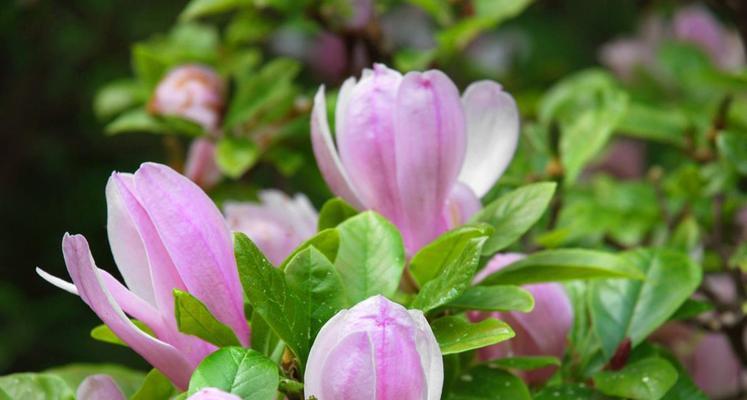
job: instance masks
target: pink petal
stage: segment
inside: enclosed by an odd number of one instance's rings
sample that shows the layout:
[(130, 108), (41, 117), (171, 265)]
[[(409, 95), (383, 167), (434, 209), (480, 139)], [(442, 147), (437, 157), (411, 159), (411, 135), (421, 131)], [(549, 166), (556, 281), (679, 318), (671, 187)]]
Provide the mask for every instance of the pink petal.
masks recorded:
[(342, 400), (377, 400), (385, 398), (379, 396), (376, 390), (377, 377), (372, 344), (366, 332), (357, 332), (346, 336), (333, 348), (320, 369), (324, 377), (321, 388), (308, 388), (306, 395), (316, 395), (319, 399)]
[(499, 253), (494, 256), (483, 269), (477, 272), (473, 279), (474, 285), (479, 283), (490, 275), (507, 266), (526, 257), (524, 254), (516, 253)]
[(692, 366), (690, 371), (696, 384), (711, 398), (723, 398), (732, 396), (739, 392), (742, 369), (738, 360), (727, 338), (720, 334), (706, 334), (699, 342), (694, 353)]
[(324, 94), (324, 87), (322, 86), (316, 94), (312, 111), (311, 122), (311, 133), (312, 145), (319, 169), (330, 188), (335, 194), (343, 198), (352, 205), (360, 210), (365, 208), (357, 195), (354, 187), (351, 183), (340, 161), (328, 124), (326, 102)]
[(516, 149), (519, 137), (519, 113), (514, 99), (496, 83), (491, 81), (481, 81), (472, 84), (467, 88), (462, 98), (467, 124), (467, 144), (466, 157), (459, 176), (459, 181), (470, 187), (478, 197), (485, 195), (492, 187), (508, 166)]
[(439, 71), (434, 70), (422, 73), (410, 72), (403, 79), (397, 96), (395, 116), (397, 176), (405, 221), (404, 237), (408, 250), (413, 251), (432, 240), (447, 228), (442, 218), (443, 211), (464, 159), (466, 144), (466, 127), (464, 113), (457, 89), (447, 76)]
[(110, 376), (102, 374), (87, 376), (79, 386), (76, 393), (76, 400), (125, 400), (125, 397), (115, 382)]
[(221, 181), (222, 174), (216, 162), (215, 155), (215, 144), (209, 140), (204, 138), (194, 139), (189, 150), (184, 168), (184, 175), (202, 188), (209, 189)]
[(148, 335), (135, 326), (127, 317), (106, 288), (103, 280), (94, 264), (87, 242), (83, 236), (79, 235), (70, 236), (66, 234), (62, 241), (63, 252), (68, 271), (80, 293), (82, 299), (115, 334), (151, 364), (162, 372), (178, 386), (183, 389), (187, 387), (192, 370), (192, 367), (179, 351), (172, 346)]
[(449, 197), (445, 211), (446, 215), (444, 217), (448, 223), (450, 229), (466, 224), (473, 215), (483, 207), (480, 200), (470, 188), (458, 181), (452, 191)]
[(440, 400), (444, 378), (443, 359), (439, 345), (432, 331), (428, 322), (420, 310), (407, 310), (416, 325), (415, 338), (415, 343), (417, 351), (420, 356), (421, 365), (424, 371), (426, 383), (428, 381), (427, 390), (427, 400)]
[(375, 210), (399, 225), (401, 220), (400, 202), (398, 197), (397, 171), (394, 148), (395, 144), (394, 117), (394, 110), (397, 92), (402, 77), (400, 73), (377, 63), (374, 68), (374, 72), (362, 80), (345, 94), (338, 119), (337, 132), (337, 141), (342, 162), (357, 190), (358, 197), (366, 207)]
[(153, 163), (144, 163), (135, 174), (136, 192), (157, 230), (161, 241), (165, 247), (189, 292), (201, 300), (220, 321), (232, 327), (238, 338), (245, 346), (248, 342), (249, 332), (243, 309), (243, 294), (239, 281), (230, 233), (222, 216), (212, 200), (195, 184), (169, 167)]
[(216, 388), (204, 388), (192, 395), (186, 400), (241, 400), (241, 398), (235, 395), (228, 393)]

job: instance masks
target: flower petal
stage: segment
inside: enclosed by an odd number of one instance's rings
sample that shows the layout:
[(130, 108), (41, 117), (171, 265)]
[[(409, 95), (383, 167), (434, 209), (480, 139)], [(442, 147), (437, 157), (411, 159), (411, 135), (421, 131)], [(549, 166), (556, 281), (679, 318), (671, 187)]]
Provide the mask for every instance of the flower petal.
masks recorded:
[(106, 187), (107, 215), (107, 233), (114, 260), (128, 288), (138, 296), (153, 305), (157, 304), (154, 293), (149, 261), (145, 246), (125, 199), (123, 196), (128, 196), (120, 185), (125, 184), (117, 181), (127, 181), (131, 186), (132, 174), (115, 174), (108, 181)]
[(93, 261), (86, 239), (80, 235), (72, 236), (65, 234), (62, 244), (63, 252), (68, 271), (79, 292), (82, 299), (115, 334), (139, 354), (168, 377), (179, 387), (183, 389), (187, 387), (192, 370), (192, 366), (177, 349), (170, 345), (152, 337), (142, 331), (129, 320), (107, 289)]
[(482, 205), (480, 200), (470, 188), (458, 181), (452, 191), (449, 197), (447, 205), (445, 218), (449, 224), (449, 228), (454, 228), (466, 224), (472, 216), (474, 214), (481, 209)]
[(398, 193), (396, 155), (392, 150), (395, 145), (394, 110), (397, 91), (402, 78), (400, 73), (377, 63), (372, 74), (362, 79), (345, 95), (344, 106), (338, 108), (337, 142), (342, 163), (356, 189), (359, 198), (365, 206), (382, 214), (396, 224), (400, 226), (401, 216), (400, 203)]
[(320, 369), (324, 377), (321, 388), (309, 388), (307, 395), (315, 395), (319, 399), (342, 400), (364, 400), (393, 399), (397, 397), (383, 397), (376, 392), (377, 375), (374, 359), (374, 350), (370, 339), (366, 332), (356, 332), (348, 335), (344, 338), (332, 349)]
[(342, 165), (333, 140), (328, 123), (326, 103), (324, 92), (324, 87), (322, 86), (315, 96), (311, 119), (311, 134), (312, 146), (318, 166), (325, 180), (332, 191), (337, 195), (343, 198), (356, 208), (361, 209), (365, 208), (361, 202)]
[(440, 347), (430, 327), (428, 322), (420, 310), (407, 310), (416, 324), (415, 341), (417, 351), (420, 356), (422, 368), (423, 368), (427, 385), (427, 400), (440, 400), (444, 377), (443, 357), (441, 353)]
[(205, 388), (200, 390), (188, 398), (187, 400), (241, 400), (241, 398), (233, 394), (227, 393), (219, 389), (215, 388)]
[(249, 330), (245, 317), (243, 306), (243, 293), (239, 280), (231, 236), (223, 217), (211, 199), (195, 184), (169, 167), (153, 163), (144, 163), (135, 174), (135, 185), (137, 194), (158, 232), (160, 239), (172, 260), (189, 293), (201, 300), (220, 321), (232, 327), (242, 344), (248, 345)]
[(446, 75), (439, 71), (433, 70), (422, 73), (412, 72), (405, 75), (398, 92), (395, 110), (395, 124), (397, 175), (405, 222), (404, 236), (408, 251), (414, 251), (447, 229), (442, 214), (464, 159), (466, 143), (466, 129), (465, 118), (457, 88)]
[(508, 166), (516, 149), (519, 136), (519, 113), (514, 99), (496, 83), (491, 81), (481, 81), (472, 84), (467, 88), (462, 99), (464, 106), (467, 124), (467, 144), (466, 157), (459, 176), (459, 181), (471, 187), (477, 196), (481, 197), (489, 191)]
[(205, 138), (198, 138), (193, 141), (188, 152), (184, 168), (184, 175), (202, 188), (209, 188), (221, 181), (222, 174), (216, 162), (215, 153), (215, 144), (211, 141)]
[(104, 399), (111, 400), (125, 400), (125, 397), (114, 380), (110, 376), (102, 374), (87, 376), (78, 387), (76, 394), (76, 400), (100, 400)]

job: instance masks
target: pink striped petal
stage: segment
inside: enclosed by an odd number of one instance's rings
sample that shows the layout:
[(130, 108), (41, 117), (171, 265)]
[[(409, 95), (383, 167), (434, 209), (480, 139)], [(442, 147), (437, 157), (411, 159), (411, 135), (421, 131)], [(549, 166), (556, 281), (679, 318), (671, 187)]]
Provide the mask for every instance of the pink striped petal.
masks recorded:
[(312, 146), (318, 166), (323, 176), (333, 193), (341, 197), (358, 209), (363, 209), (365, 208), (359, 198), (354, 187), (350, 181), (345, 170), (342, 165), (334, 143), (328, 123), (326, 103), (324, 92), (324, 88), (322, 85), (319, 89), (315, 97), (311, 118), (311, 132)]
[(445, 218), (450, 229), (466, 224), (473, 215), (483, 207), (480, 200), (470, 188), (458, 181), (453, 188), (448, 200), (444, 218)]
[(428, 322), (420, 310), (408, 310), (408, 312), (416, 324), (415, 341), (416, 349), (420, 356), (422, 368), (423, 368), (427, 384), (427, 400), (440, 400), (444, 378), (443, 359), (440, 348)]
[(326, 378), (322, 380), (321, 388), (308, 388), (306, 395), (315, 395), (319, 399), (342, 400), (373, 400), (386, 399), (377, 393), (377, 376), (372, 344), (366, 332), (357, 332), (347, 336), (332, 349), (321, 368), (321, 374)]
[(400, 224), (401, 216), (397, 179), (397, 171), (394, 148), (395, 144), (394, 117), (394, 110), (397, 91), (402, 78), (399, 72), (389, 69), (380, 63), (374, 66), (374, 72), (359, 82), (343, 98), (344, 105), (340, 107), (342, 113), (337, 115), (338, 121), (343, 123), (337, 125), (337, 141), (342, 162), (357, 190), (358, 197), (367, 207), (380, 213), (396, 224)]
[(151, 364), (165, 374), (174, 384), (183, 389), (187, 387), (192, 370), (192, 366), (177, 349), (170, 345), (152, 337), (142, 331), (129, 320), (107, 289), (93, 261), (86, 239), (80, 235), (72, 236), (65, 234), (62, 244), (63, 252), (68, 271), (80, 293), (82, 299), (115, 334)]
[(408, 251), (414, 251), (435, 238), (447, 228), (442, 214), (464, 159), (466, 144), (466, 127), (464, 113), (457, 89), (450, 79), (440, 71), (433, 70), (424, 73), (412, 72), (405, 75), (398, 92), (395, 110), (395, 124), (397, 175), (405, 222), (404, 236)]
[(243, 345), (248, 345), (249, 331), (243, 308), (243, 293), (240, 285), (230, 232), (220, 212), (210, 198), (195, 184), (169, 167), (153, 163), (144, 163), (135, 174), (135, 185), (137, 194), (158, 232), (158, 236), (166, 249), (189, 292), (201, 300), (218, 319), (232, 328)]
[(216, 388), (204, 388), (192, 395), (186, 400), (241, 400), (241, 398), (235, 395), (228, 393)]
[(89, 376), (82, 381), (77, 390), (76, 395), (76, 400), (125, 400), (125, 397), (114, 380), (110, 376), (102, 374), (98, 374)]
[(193, 141), (189, 149), (184, 169), (184, 175), (201, 187), (205, 189), (209, 189), (219, 183), (222, 177), (221, 171), (217, 165), (215, 155), (215, 144), (211, 141), (205, 138), (198, 138)]
[(466, 157), (459, 176), (459, 181), (469, 186), (479, 198), (485, 195), (492, 187), (508, 166), (515, 152), (520, 134), (518, 109), (512, 96), (505, 92), (499, 84), (491, 81), (481, 81), (472, 84), (467, 88), (462, 98), (467, 122), (467, 144)]

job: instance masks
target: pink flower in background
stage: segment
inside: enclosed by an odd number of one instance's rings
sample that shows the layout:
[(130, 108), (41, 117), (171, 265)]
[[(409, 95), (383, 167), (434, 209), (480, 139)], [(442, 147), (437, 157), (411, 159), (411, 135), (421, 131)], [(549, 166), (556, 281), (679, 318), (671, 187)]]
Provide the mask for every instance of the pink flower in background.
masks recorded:
[(187, 400), (241, 400), (241, 398), (235, 395), (227, 393), (219, 389), (213, 388), (205, 388), (197, 392), (188, 398)]
[(76, 393), (76, 400), (125, 400), (126, 398), (116, 383), (110, 376), (102, 374), (87, 376), (79, 386)]
[(317, 214), (307, 197), (297, 193), (292, 199), (282, 192), (275, 190), (267, 190), (259, 192), (259, 203), (245, 202), (227, 202), (224, 207), (225, 218), (231, 230), (245, 233), (260, 249), (275, 266), (280, 265), (301, 243), (315, 234), (317, 227)]
[[(107, 184), (108, 228), (109, 241), (116, 264), (126, 283), (127, 288), (105, 271), (96, 267), (85, 238), (81, 235), (64, 235), (62, 246), (65, 260), (73, 285), (39, 270), (40, 275), (60, 288), (79, 295), (116, 335), (181, 388), (186, 388), (192, 371), (203, 358), (215, 350), (214, 346), (193, 336), (178, 332), (174, 315), (173, 289), (188, 292), (203, 302), (215, 317), (231, 328), (244, 346), (249, 344), (249, 330), (244, 314), (242, 289), (239, 282), (231, 235), (222, 216), (210, 198), (194, 183), (165, 165), (145, 162), (134, 174), (114, 173)], [(153, 337), (131, 322), (127, 315), (141, 321), (155, 333)]]
[(312, 114), (312, 144), (319, 168), (332, 191), (359, 209), (373, 209), (390, 219), (402, 231), (408, 251), (412, 253), (448, 229), (464, 223), (479, 206), (478, 198), (489, 190), (507, 167), (516, 148), (519, 132), (519, 117), (515, 102), (497, 83), (489, 81), (476, 82), (469, 86), (461, 98), (454, 83), (440, 71), (412, 72), (403, 75), (378, 63), (373, 70), (365, 70), (359, 82), (350, 77), (341, 87), (336, 108), (336, 146), (329, 128), (323, 86), (317, 93)]
[(436, 400), (440, 398), (444, 376), (442, 357), (439, 346), (424, 315), (418, 310), (409, 310), (380, 296), (374, 296), (349, 309), (339, 312), (324, 325), (317, 336), (311, 349), (304, 378), (305, 396), (314, 396), (320, 400), (333, 399), (360, 400)]
[[(513, 356), (553, 356), (562, 359), (566, 346), (566, 337), (572, 324), (573, 316), (572, 306), (561, 284), (554, 283), (532, 284), (524, 287), (531, 293), (535, 301), (534, 309), (528, 313), (514, 312), (497, 313), (475, 313), (471, 315), (474, 320), (482, 320), (486, 318), (496, 318), (506, 322), (516, 331), (516, 336), (510, 340), (478, 350), (478, 357), (484, 361)], [(474, 283), (478, 283), (491, 274), (523, 258), (522, 254), (507, 253), (494, 256), (487, 266), (474, 277)], [(529, 383), (538, 384), (545, 382), (555, 371), (556, 367), (548, 367), (522, 374)]]
[(193, 141), (188, 152), (184, 168), (184, 175), (191, 180), (204, 189), (209, 189), (221, 181), (222, 174), (216, 162), (215, 153), (215, 144), (207, 138), (198, 138)]
[(222, 80), (211, 68), (200, 65), (184, 65), (175, 68), (168, 72), (158, 85), (149, 104), (149, 110), (155, 114), (176, 116), (188, 119), (202, 126), (206, 132), (215, 134), (218, 130), (224, 105), (224, 84)]
[(651, 336), (653, 340), (669, 348), (677, 357), (692, 377), (697, 386), (711, 398), (717, 399), (731, 397), (739, 393), (741, 377), (744, 372), (726, 336), (719, 333), (706, 333), (680, 323), (669, 323), (658, 330)]

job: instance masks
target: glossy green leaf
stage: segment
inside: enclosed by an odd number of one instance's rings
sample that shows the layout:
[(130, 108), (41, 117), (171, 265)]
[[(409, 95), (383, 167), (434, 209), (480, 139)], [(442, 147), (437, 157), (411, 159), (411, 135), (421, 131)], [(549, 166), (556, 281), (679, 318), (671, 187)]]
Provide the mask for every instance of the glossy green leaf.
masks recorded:
[(504, 312), (507, 311), (513, 311), (530, 312), (534, 306), (534, 299), (530, 292), (518, 286), (512, 285), (497, 285), (493, 286), (476, 286), (467, 288), (465, 292), (460, 296), (447, 304), (448, 307), (469, 310), (496, 311)]
[(685, 137), (684, 133), (688, 127), (688, 120), (682, 111), (677, 109), (661, 108), (655, 106), (632, 102), (626, 111), (625, 116), (619, 121), (618, 130), (628, 135), (650, 140), (673, 144), (679, 146), (684, 146)]
[(230, 11), (242, 7), (249, 7), (253, 4), (251, 0), (191, 0), (187, 5), (179, 17), (181, 20), (188, 20), (196, 18), (203, 17)]
[(254, 142), (249, 139), (243, 138), (225, 137), (218, 141), (216, 148), (216, 162), (220, 170), (226, 175), (233, 178), (239, 178), (255, 164), (259, 156), (259, 150)]
[(311, 318), (309, 337), (313, 340), (321, 327), (335, 314), (347, 306), (342, 282), (334, 266), (325, 255), (318, 251), (315, 247), (311, 246), (295, 255), (290, 261), (285, 271), (287, 286), (299, 296), (304, 306), (309, 310), (305, 311)]
[(561, 366), (560, 360), (555, 357), (549, 356), (523, 356), (521, 357), (512, 357), (502, 358), (490, 361), (487, 365), (504, 368), (522, 370), (533, 370), (551, 366)]
[(505, 248), (517, 240), (533, 226), (541, 217), (549, 205), (556, 188), (556, 184), (552, 182), (542, 182), (521, 187), (498, 198), (472, 217), (472, 221), (486, 223), (494, 227), (494, 232), (483, 248), (483, 255), (491, 255)]
[(662, 398), (677, 380), (678, 374), (676, 369), (668, 362), (662, 358), (654, 357), (635, 362), (618, 371), (602, 371), (594, 374), (593, 378), (596, 388), (604, 394), (637, 400), (657, 400)]
[(633, 265), (645, 276), (645, 280), (606, 280), (593, 283), (591, 287), (590, 300), (592, 321), (597, 336), (601, 339), (603, 351), (607, 357), (611, 357), (620, 343), (626, 338), (630, 338), (634, 346), (642, 342), (646, 337), (670, 318), (691, 295), (700, 283), (702, 273), (700, 267), (683, 254), (669, 250), (639, 250), (626, 253), (623, 257), (629, 265)]
[(239, 271), (239, 275), (246, 297), (253, 308), (273, 330), (289, 347), (298, 358), (303, 369), (310, 346), (309, 340), (310, 318), (308, 311), (301, 299), (288, 287), (283, 272), (274, 267), (244, 233), (236, 232), (234, 236), (234, 246)]
[(284, 344), (275, 333), (259, 313), (252, 313), (251, 320), (251, 348), (276, 361), (280, 358), (276, 356), (278, 352), (282, 351)]
[(413, 256), (409, 266), (410, 272), (416, 284), (421, 286), (440, 275), (446, 265), (452, 261), (455, 256), (461, 254), (473, 239), (484, 237), (490, 234), (490, 227), (481, 225), (465, 225), (444, 233), (433, 241), (422, 248)]
[(438, 275), (424, 284), (412, 303), (411, 307), (420, 309), (426, 312), (448, 303), (462, 295), (467, 288), (471, 286), (472, 280), (479, 262), (482, 246), (487, 238), (485, 235), (466, 239), (455, 237), (453, 241), (445, 242), (441, 254), (445, 257), (439, 261), (441, 265), (434, 264), (439, 270)]
[(0, 389), (12, 399), (25, 400), (75, 400), (74, 391), (66, 383), (63, 379), (55, 375), (44, 373), (18, 373), (0, 377)]
[(448, 316), (436, 320), (431, 323), (431, 327), (441, 349), (443, 355), (459, 353), (484, 347), (507, 340), (515, 336), (514, 331), (504, 322), (494, 318), (488, 318), (482, 321), (475, 323), (470, 323), (461, 317), (453, 316)]
[(335, 264), (343, 283), (349, 304), (354, 304), (378, 294), (386, 296), (392, 296), (398, 287), (404, 266), (405, 258), (403, 242), (397, 228), (383, 217), (371, 211), (367, 211), (357, 215), (341, 223), (338, 227), (340, 234), (340, 246)]
[(319, 232), (304, 242), (295, 249), (293, 251), (279, 267), (283, 272), (286, 268), (289, 261), (298, 253), (312, 246), (324, 255), (325, 255), (328, 260), (333, 261), (336, 259), (340, 243), (339, 232), (335, 229), (326, 229)]
[(319, 212), (318, 225), (318, 230), (321, 231), (329, 228), (333, 228), (348, 219), (358, 214), (358, 211), (342, 199), (338, 197), (326, 201)]
[(204, 359), (198, 366), (190, 380), (188, 394), (191, 395), (203, 388), (211, 387), (220, 389), (226, 392), (234, 394), (244, 400), (274, 400), (279, 382), (279, 372), (277, 366), (268, 358), (258, 352), (250, 349), (235, 347), (227, 347), (218, 350)]
[(714, 309), (714, 305), (708, 302), (699, 300), (691, 299), (687, 299), (677, 310), (674, 314), (671, 315), (670, 320), (685, 320), (693, 318), (706, 312), (712, 311)]
[(136, 392), (144, 382), (145, 376), (143, 372), (131, 369), (123, 366), (112, 364), (76, 363), (57, 367), (44, 371), (45, 373), (59, 377), (63, 379), (71, 390), (76, 390), (82, 381), (89, 376), (99, 374), (105, 374), (113, 378), (124, 395), (129, 396)]
[(144, 108), (137, 108), (123, 113), (116, 118), (106, 126), (105, 130), (108, 135), (115, 135), (123, 133), (142, 132), (160, 134), (167, 133), (167, 128), (155, 117), (151, 115)]
[(146, 101), (147, 95), (140, 84), (133, 80), (120, 80), (111, 82), (98, 90), (94, 99), (94, 110), (98, 118), (105, 119), (110, 118), (118, 114)]
[(238, 346), (241, 344), (232, 329), (215, 318), (208, 308), (198, 299), (186, 292), (175, 289), (173, 292), (174, 297), (175, 317), (179, 331), (191, 335), (198, 337), (219, 347), (234, 346)]
[[(104, 342), (123, 346), (128, 347), (128, 345), (121, 340), (109, 327), (104, 324), (102, 324), (93, 328), (90, 333), (90, 336), (94, 339)], [(141, 330), (155, 337), (153, 331), (145, 324), (138, 320), (130, 320), (135, 325)]]
[(501, 369), (495, 369), (483, 366), (479, 366), (461, 374), (457, 382), (454, 383), (452, 392), (445, 396), (448, 400), (492, 400), (499, 399), (522, 400), (529, 400), (532, 398), (528, 388), (521, 379), (506, 371)]
[(551, 385), (544, 388), (535, 394), (534, 400), (601, 400), (607, 398), (582, 384), (563, 384), (561, 385)]
[(147, 375), (142, 385), (132, 397), (130, 397), (130, 400), (152, 400), (169, 399), (174, 394), (175, 390), (170, 380), (159, 371), (153, 368)]
[(580, 249), (560, 249), (541, 251), (530, 255), (488, 276), (482, 281), (481, 285), (509, 284), (520, 285), (531, 283), (585, 279), (608, 278), (619, 278), (642, 279), (643, 275), (629, 260), (604, 252)]

